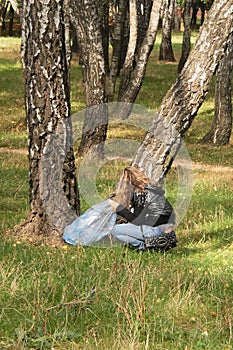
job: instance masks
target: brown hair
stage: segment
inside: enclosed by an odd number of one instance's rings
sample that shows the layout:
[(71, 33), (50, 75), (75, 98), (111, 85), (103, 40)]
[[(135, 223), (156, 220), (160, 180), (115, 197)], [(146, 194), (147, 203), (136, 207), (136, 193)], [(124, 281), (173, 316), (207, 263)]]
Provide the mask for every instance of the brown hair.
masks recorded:
[(123, 171), (115, 191), (113, 200), (115, 200), (126, 207), (129, 207), (130, 204), (133, 196), (133, 191), (139, 192), (143, 192), (146, 185), (151, 182), (149, 178), (146, 176), (142, 170), (136, 167), (130, 166), (131, 167), (126, 167)]

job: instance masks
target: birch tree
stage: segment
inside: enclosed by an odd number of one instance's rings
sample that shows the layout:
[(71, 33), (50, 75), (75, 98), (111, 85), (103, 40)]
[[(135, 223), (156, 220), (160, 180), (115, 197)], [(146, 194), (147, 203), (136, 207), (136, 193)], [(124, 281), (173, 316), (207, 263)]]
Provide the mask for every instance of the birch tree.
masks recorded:
[(181, 73), (174, 84), (164, 98), (152, 125), (145, 138), (138, 150), (133, 162), (145, 170), (149, 177), (162, 181), (170, 167), (177, 152), (180, 146), (182, 137), (188, 129), (196, 115), (199, 108), (201, 106), (208, 91), (209, 84), (219, 63), (224, 55), (227, 45), (228, 38), (233, 33), (233, 0), (215, 0), (203, 25), (194, 47)]
[(213, 122), (210, 130), (204, 137), (201, 142), (204, 143), (210, 143), (216, 145), (225, 145), (229, 143), (230, 138), (232, 130), (232, 83), (233, 57), (233, 34), (231, 34), (229, 38), (226, 51), (222, 59), (217, 68), (216, 74), (215, 93), (215, 110)]
[(113, 16), (112, 21), (113, 20), (111, 33), (112, 55), (110, 70), (108, 80), (108, 84), (107, 88), (109, 101), (113, 101), (114, 91), (115, 93), (116, 80), (119, 75), (121, 67), (122, 59), (123, 54), (125, 58), (124, 52), (125, 44), (125, 33), (126, 19), (128, 14), (127, 11), (127, 1), (123, 0), (119, 0), (116, 6), (112, 5)]
[(191, 39), (190, 41), (191, 33), (191, 16), (190, 16), (192, 0), (186, 0), (184, 4), (183, 19), (184, 25), (184, 29), (182, 45), (182, 51), (180, 59), (178, 64), (177, 71), (179, 73), (180, 73), (187, 59), (190, 52), (191, 46)]
[(92, 0), (71, 0), (70, 15), (73, 24), (75, 28), (80, 48), (83, 76), (83, 84), (85, 92), (86, 104), (87, 107), (96, 106), (96, 108), (87, 108), (83, 126), (82, 137), (79, 149), (79, 154), (80, 156), (90, 151), (97, 157), (103, 157), (103, 143), (106, 138), (108, 120), (108, 116), (106, 108), (104, 104), (107, 100), (106, 89), (106, 73), (105, 54), (101, 27), (102, 25), (100, 13), (95, 2)]
[(171, 34), (172, 36), (172, 27), (174, 14), (175, 6), (175, 0), (163, 0), (162, 13), (162, 38), (160, 47), (159, 60), (167, 61), (170, 62), (174, 62), (176, 61), (174, 55), (172, 45)]
[[(161, 5), (162, 0), (153, 1), (153, 3), (151, 10), (149, 24), (143, 41), (142, 42), (141, 46), (138, 50), (137, 59), (135, 63), (134, 67), (130, 75), (130, 80), (128, 77), (127, 83), (121, 86), (119, 90), (119, 94), (118, 101), (121, 102), (134, 103), (137, 96), (144, 78), (149, 57), (155, 41), (157, 33), (158, 27), (159, 17)], [(134, 43), (131, 48), (132, 52), (134, 45)], [(123, 113), (127, 116), (128, 112)], [(132, 26), (134, 23), (132, 20)]]
[[(83, 133), (79, 153), (81, 155), (88, 152), (93, 153), (98, 157), (103, 157), (103, 142), (106, 137), (108, 119), (108, 115), (104, 103), (109, 101), (108, 92), (111, 100), (114, 91), (116, 79), (116, 74), (119, 69), (120, 59), (120, 45), (119, 44), (113, 52), (113, 68), (110, 67), (110, 74), (109, 76), (106, 68), (102, 34), (101, 27), (101, 4), (93, 0), (72, 0), (70, 14), (72, 22), (76, 30), (79, 39), (83, 72), (83, 80), (87, 107), (96, 106), (96, 108), (88, 108), (83, 127)], [(130, 106), (135, 100), (137, 96), (144, 78), (147, 64), (156, 37), (158, 25), (161, 4), (162, 0), (157, 0), (153, 2), (152, 6), (149, 6), (149, 0), (144, 12), (143, 12), (149, 22), (148, 27), (140, 47), (137, 45), (138, 41), (137, 0), (130, 0), (129, 14), (130, 22), (128, 47), (123, 67), (120, 76), (120, 81), (118, 95), (118, 102), (128, 102)], [(127, 106), (125, 111), (121, 109), (122, 104), (119, 104), (120, 108), (115, 111), (126, 118), (131, 111)], [(119, 20), (123, 20), (123, 11), (127, 7), (119, 0)], [(118, 42), (122, 36), (122, 31), (125, 30), (125, 25), (119, 25)], [(148, 11), (149, 7), (151, 12), (149, 17)]]
[(71, 222), (79, 211), (79, 204), (76, 183), (74, 158), (72, 146), (72, 128), (70, 120), (69, 81), (69, 64), (66, 53), (65, 36), (64, 10), (66, 3), (62, 0), (33, 0), (29, 2), (25, 0), (23, 4), (22, 15), (22, 57), (25, 81), (25, 89), (26, 111), (29, 134), (29, 158), (30, 210), (27, 220), (19, 229), (20, 233), (56, 236), (57, 237), (66, 225)]

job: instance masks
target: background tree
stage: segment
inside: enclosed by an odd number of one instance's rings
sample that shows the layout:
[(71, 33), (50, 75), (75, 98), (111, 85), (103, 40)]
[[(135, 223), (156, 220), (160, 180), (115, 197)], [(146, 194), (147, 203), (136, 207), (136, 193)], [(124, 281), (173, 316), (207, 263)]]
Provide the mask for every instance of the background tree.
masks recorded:
[(106, 38), (103, 39), (103, 4), (92, 0), (75, 0), (70, 2), (70, 17), (76, 32), (79, 44), (83, 75), (83, 82), (87, 107), (96, 106), (96, 108), (87, 108), (84, 121), (81, 142), (79, 148), (79, 155), (84, 154), (91, 150), (97, 157), (103, 157), (103, 142), (106, 138), (108, 120), (108, 116), (106, 108), (104, 104), (107, 100), (106, 89), (106, 78), (107, 70), (105, 58), (106, 54), (104, 48), (103, 42)]
[[(138, 53), (135, 52), (135, 61), (133, 66), (130, 72), (130, 76), (125, 84), (120, 84), (118, 95), (118, 102), (126, 102), (131, 104), (135, 101), (138, 94), (144, 78), (149, 57), (154, 44), (158, 28), (159, 19), (161, 4), (162, 0), (158, 0), (153, 2), (151, 9), (149, 22), (148, 27), (141, 45), (138, 49)], [(129, 112), (126, 106), (126, 110), (120, 112), (122, 116), (127, 117)], [(135, 23), (132, 19), (132, 26)], [(125, 74), (123, 69), (122, 76)], [(136, 46), (133, 47), (136, 49)], [(122, 79), (126, 79), (122, 77)]]
[(172, 29), (174, 14), (175, 8), (175, 4), (176, 4), (175, 0), (163, 0), (162, 13), (162, 38), (160, 46), (159, 60), (167, 61), (170, 62), (174, 62), (176, 61), (174, 55), (172, 45), (171, 34), (172, 36)]
[[(149, 0), (144, 3), (140, 3), (141, 12), (140, 16), (145, 16), (148, 24), (143, 40), (140, 33), (140, 40), (141, 44), (139, 47), (138, 32), (138, 23), (137, 0), (130, 0), (130, 4), (129, 9), (119, 0), (118, 16), (113, 17), (121, 21), (125, 21), (124, 25), (115, 23), (114, 25), (117, 29), (117, 40), (112, 45), (116, 45), (113, 49), (113, 70), (110, 63), (109, 71), (106, 64), (103, 43), (103, 20), (101, 4), (93, 0), (73, 0), (71, 4), (70, 16), (76, 31), (80, 47), (84, 86), (86, 95), (86, 101), (87, 107), (92, 106), (97, 107), (88, 109), (85, 118), (81, 143), (79, 150), (80, 155), (91, 150), (98, 156), (103, 156), (103, 142), (106, 137), (108, 118), (105, 103), (109, 100), (108, 91), (111, 99), (115, 88), (116, 77), (121, 67), (122, 54), (120, 48), (125, 46), (119, 42), (127, 37), (124, 32), (128, 26), (128, 18), (127, 14), (123, 16), (125, 10), (127, 10), (130, 20), (129, 33), (129, 40), (127, 43), (127, 51), (122, 69), (120, 75), (120, 81), (118, 95), (118, 102), (129, 102), (131, 105), (135, 100), (140, 89), (145, 73), (147, 64), (155, 39), (157, 31), (160, 9), (162, 0), (153, 1), (152, 7)], [(117, 114), (121, 113), (125, 118), (130, 112), (127, 107), (124, 111), (120, 109), (115, 110)]]
[(187, 59), (190, 52), (191, 47), (191, 43), (190, 39), (191, 35), (191, 19), (190, 15), (191, 9), (192, 0), (186, 0), (184, 4), (184, 8), (182, 16), (183, 16), (184, 28), (181, 56), (178, 65), (177, 70), (178, 74), (180, 73)]
[[(192, 12), (191, 21), (191, 25), (193, 29), (198, 29), (198, 26), (202, 25), (204, 21), (205, 17), (205, 11), (208, 10), (213, 2), (213, 0), (192, 0)], [(198, 15), (199, 9), (201, 14), (200, 24), (197, 23)]]
[(69, 65), (66, 53), (65, 37), (64, 8), (64, 0), (32, 0), (23, 2), (22, 23), (22, 57), (25, 79), (26, 108), (27, 122), (29, 131), (30, 195), (30, 212), (26, 221), (19, 229), (20, 233), (29, 233), (48, 235), (52, 236), (60, 233), (66, 225), (74, 219), (75, 213), (79, 211), (79, 205), (76, 184), (74, 159), (72, 145), (72, 131), (70, 119), (69, 86)]
[(181, 139), (190, 126), (208, 91), (209, 84), (216, 69), (224, 54), (229, 36), (233, 31), (233, 0), (216, 0), (212, 6), (208, 16), (203, 25), (195, 45), (181, 73), (174, 84), (164, 98), (153, 123), (144, 140), (138, 150), (133, 163), (138, 165), (147, 172), (149, 176), (157, 180), (162, 180), (168, 171), (179, 148), (181, 143)]
[(138, 0), (136, 1), (137, 15), (137, 38), (136, 55), (139, 50), (145, 37), (149, 25), (150, 17), (152, 6), (152, 1), (150, 0)]
[(114, 93), (115, 92), (116, 80), (120, 73), (122, 66), (125, 59), (126, 51), (128, 43), (129, 30), (128, 11), (128, 2), (124, 0), (118, 0), (111, 5), (110, 12), (111, 13), (110, 18), (110, 42), (112, 46), (112, 56), (109, 74), (108, 81), (108, 97), (109, 101), (113, 101)]
[(219, 64), (216, 72), (215, 95), (215, 112), (213, 121), (211, 129), (204, 137), (201, 142), (204, 143), (211, 143), (217, 145), (225, 145), (229, 143), (230, 138), (232, 130), (232, 100), (231, 87), (233, 64), (233, 34), (231, 34), (229, 38), (226, 51), (222, 59)]
[(20, 34), (20, 19), (22, 4), (22, 0), (0, 0), (0, 19), (1, 35), (15, 36), (19, 36)]

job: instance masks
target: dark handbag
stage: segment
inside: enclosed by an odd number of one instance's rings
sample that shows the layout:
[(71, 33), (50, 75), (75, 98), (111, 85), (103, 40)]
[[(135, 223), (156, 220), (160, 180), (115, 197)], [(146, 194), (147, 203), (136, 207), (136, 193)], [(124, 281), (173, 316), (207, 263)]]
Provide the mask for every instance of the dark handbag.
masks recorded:
[(152, 249), (160, 251), (165, 251), (171, 248), (177, 247), (176, 246), (178, 241), (177, 240), (176, 235), (174, 231), (170, 231), (172, 232), (166, 233), (162, 232), (162, 233), (156, 236), (150, 237), (144, 237), (144, 241), (145, 249)]

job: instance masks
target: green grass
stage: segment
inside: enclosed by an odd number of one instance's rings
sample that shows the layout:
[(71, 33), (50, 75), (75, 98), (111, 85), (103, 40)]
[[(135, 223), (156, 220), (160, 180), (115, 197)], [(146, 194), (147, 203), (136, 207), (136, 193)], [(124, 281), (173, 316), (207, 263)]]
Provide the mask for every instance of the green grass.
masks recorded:
[(34, 246), (19, 242), (13, 243), (3, 237), (1, 270), (1, 330), (4, 335), (1, 339), (2, 346), (9, 345), (25, 349), (146, 349), (212, 349), (230, 349), (232, 316), (232, 248), (225, 242), (218, 248), (210, 241), (208, 245), (201, 241), (190, 243), (185, 246), (181, 243), (180, 247), (164, 255), (151, 253), (143, 254), (120, 248), (103, 250), (97, 249), (62, 248)]
[[(232, 326), (233, 322), (233, 267), (232, 166), (232, 143), (224, 147), (211, 147), (197, 143), (210, 127), (213, 116), (213, 103), (214, 85), (212, 84), (207, 98), (186, 137), (185, 142), (193, 162), (194, 184), (191, 203), (185, 216), (176, 231), (179, 242), (177, 248), (163, 254), (150, 252), (141, 253), (125, 248), (103, 249), (50, 245), (14, 238), (9, 230), (26, 218), (28, 207), (28, 160), (25, 151), (27, 140), (21, 71), (19, 57), (19, 39), (0, 38), (1, 47), (0, 58), (0, 94), (1, 100), (0, 123), (0, 146), (5, 148), (0, 154), (0, 318), (0, 348), (4, 350), (44, 349), (63, 350), (111, 350), (232, 350), (233, 342)], [(177, 64), (158, 64), (158, 42), (155, 47), (137, 103), (150, 108), (157, 108), (175, 77)], [(122, 161), (112, 161), (104, 165), (98, 172), (96, 184), (102, 196), (106, 196), (114, 187), (121, 170), (127, 163)], [(85, 106), (79, 65), (74, 61), (71, 68), (72, 106), (73, 113)], [(140, 141), (145, 132), (119, 125), (111, 125), (108, 136), (110, 141), (116, 137)], [(177, 192), (177, 171), (174, 167), (167, 176), (167, 195), (174, 204)], [(178, 35), (175, 56), (179, 54), (181, 39)], [(88, 205), (82, 202), (83, 211)], [(10, 152), (7, 148), (19, 150)]]
[(28, 195), (28, 189), (29, 189), (27, 176), (28, 172), (27, 165), (27, 155), (13, 154), (6, 152), (0, 152), (0, 210), (1, 216), (0, 227), (0, 231), (12, 228), (19, 223), (22, 218), (26, 216), (26, 212), (28, 208), (28, 204), (29, 200)]

